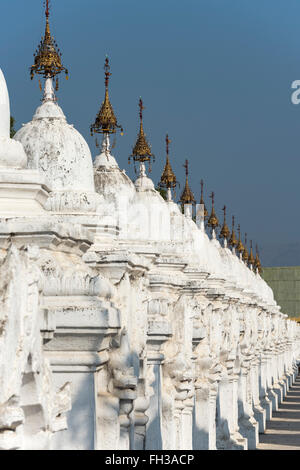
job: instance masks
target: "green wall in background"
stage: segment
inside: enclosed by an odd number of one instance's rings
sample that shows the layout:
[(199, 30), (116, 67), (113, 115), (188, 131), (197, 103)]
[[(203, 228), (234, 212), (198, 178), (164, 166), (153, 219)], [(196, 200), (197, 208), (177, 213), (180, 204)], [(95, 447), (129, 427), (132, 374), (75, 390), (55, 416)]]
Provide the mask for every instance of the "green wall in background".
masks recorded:
[(287, 314), (291, 317), (300, 317), (300, 266), (293, 266), (291, 267), (269, 267), (263, 268), (262, 276), (274, 291), (274, 296), (276, 301), (281, 307), (281, 312)]

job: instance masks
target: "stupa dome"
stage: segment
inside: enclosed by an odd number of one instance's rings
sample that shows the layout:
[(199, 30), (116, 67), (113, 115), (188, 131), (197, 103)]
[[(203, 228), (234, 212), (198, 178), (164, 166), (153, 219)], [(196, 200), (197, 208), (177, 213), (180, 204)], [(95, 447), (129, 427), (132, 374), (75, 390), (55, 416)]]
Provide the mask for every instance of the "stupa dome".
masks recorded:
[(9, 96), (5, 78), (1, 69), (0, 70), (0, 167), (11, 168), (16, 168), (14, 169), (23, 168), (26, 166), (26, 155), (22, 146), (20, 143), (15, 141), (10, 138), (10, 109)]
[(110, 147), (109, 136), (106, 134), (103, 139), (101, 153), (95, 158), (94, 165), (94, 174), (95, 188), (96, 192), (103, 196), (106, 201), (118, 204), (128, 202), (134, 197), (136, 191), (133, 183), (130, 178), (126, 175), (125, 171), (121, 171), (116, 160), (110, 153)]
[(27, 168), (38, 169), (44, 175), (52, 191), (47, 209), (58, 211), (73, 210), (95, 210), (96, 204), (94, 188), (93, 167), (90, 150), (85, 140), (73, 125), (68, 124), (62, 109), (57, 104), (52, 85), (52, 81), (49, 77), (46, 81), (42, 105), (38, 107), (32, 121), (24, 125), (13, 138), (22, 143), (28, 158)]

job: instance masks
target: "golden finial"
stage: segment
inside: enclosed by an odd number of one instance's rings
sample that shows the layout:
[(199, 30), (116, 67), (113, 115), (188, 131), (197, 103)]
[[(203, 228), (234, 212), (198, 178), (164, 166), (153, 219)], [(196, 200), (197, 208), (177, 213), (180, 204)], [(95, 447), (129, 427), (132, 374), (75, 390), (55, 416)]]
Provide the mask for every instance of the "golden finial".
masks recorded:
[(244, 248), (243, 244), (241, 240), (241, 236), (240, 225), (238, 225), (238, 229), (239, 237), (237, 244), (236, 250), (237, 248), (237, 250), (240, 254), (243, 253), (244, 249)]
[(104, 134), (115, 134), (118, 127), (121, 131), (121, 136), (123, 133), (123, 128), (118, 123), (111, 104), (110, 102), (108, 89), (109, 83), (109, 77), (111, 76), (110, 69), (109, 60), (106, 56), (104, 67), (105, 83), (105, 97), (103, 101), (99, 112), (96, 117), (95, 121), (90, 127), (92, 137), (95, 133)]
[(224, 220), (222, 228), (220, 232), (220, 237), (226, 239), (228, 239), (230, 235), (230, 231), (226, 222), (226, 206), (224, 205), (223, 209), (222, 209), (224, 213)]
[(253, 267), (254, 267), (254, 264), (255, 260), (253, 255), (252, 246), (252, 239), (250, 242), (250, 252), (248, 260), (249, 265)]
[(166, 134), (166, 140), (165, 138), (166, 144), (166, 153), (168, 157), (169, 155), (169, 144), (171, 143), (171, 139), (170, 141), (168, 134)]
[(138, 137), (134, 147), (133, 148), (132, 153), (128, 160), (129, 164), (132, 157), (135, 163), (137, 161), (142, 162), (147, 162), (145, 161), (151, 162), (151, 158), (155, 162), (155, 157), (151, 152), (151, 148), (147, 141), (145, 133), (143, 127), (143, 112), (144, 108), (142, 99), (140, 97), (139, 103), (139, 107), (140, 127)]
[(207, 219), (209, 215), (204, 202), (203, 191), (204, 183), (202, 178), (200, 182), (201, 189), (200, 204), (202, 204), (204, 207), (204, 219)]
[[(66, 79), (68, 79), (68, 70), (62, 65), (61, 60), (61, 54), (56, 42), (50, 32), (49, 19), (49, 0), (46, 0), (46, 7), (45, 11), (46, 21), (45, 34), (40, 43), (34, 55), (34, 65), (32, 65), (30, 69), (31, 79), (33, 79), (35, 74), (43, 75), (45, 79), (46, 78), (53, 78), (57, 75), (64, 71), (66, 75)], [(58, 89), (58, 78), (56, 84), (56, 89)]]
[(235, 222), (235, 218), (236, 217), (232, 216), (232, 232), (230, 237), (229, 244), (232, 248), (236, 247), (238, 243), (236, 239), (235, 231), (234, 230)]
[(214, 193), (213, 191), (209, 197), (212, 199), (212, 210), (210, 216), (208, 220), (207, 225), (211, 227), (212, 229), (213, 230), (219, 226), (219, 222), (215, 212), (214, 205)]
[(169, 145), (171, 142), (167, 134), (165, 139), (166, 145), (166, 163), (159, 183), (158, 184), (159, 187), (163, 189), (163, 188), (170, 189), (174, 189), (178, 183), (176, 179), (176, 177), (171, 167), (169, 159)]
[(261, 263), (259, 258), (259, 254), (258, 247), (256, 244), (256, 257), (255, 259), (254, 266), (258, 273), (261, 273), (262, 269), (261, 267)]
[(249, 257), (247, 248), (246, 244), (247, 246), (247, 233), (245, 233), (245, 237), (244, 248), (242, 257), (243, 261), (247, 264), (248, 258)]
[(188, 169), (188, 161), (186, 158), (185, 163), (183, 166), (185, 168), (186, 178), (185, 186), (180, 198), (179, 202), (181, 203), (182, 207), (186, 204), (195, 204), (196, 202), (194, 195), (189, 186), (188, 179), (189, 170)]

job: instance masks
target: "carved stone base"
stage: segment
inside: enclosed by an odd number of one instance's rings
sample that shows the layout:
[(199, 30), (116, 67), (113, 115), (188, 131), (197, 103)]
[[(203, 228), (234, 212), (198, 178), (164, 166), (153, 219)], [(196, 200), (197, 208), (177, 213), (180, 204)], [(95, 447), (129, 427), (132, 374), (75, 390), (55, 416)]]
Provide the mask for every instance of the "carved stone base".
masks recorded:
[(266, 428), (266, 411), (259, 405), (255, 405), (253, 408), (254, 413), (254, 417), (255, 419), (258, 423), (259, 429), (259, 433), (264, 433)]
[(278, 396), (273, 389), (268, 389), (267, 394), (267, 396), (271, 402), (272, 406), (272, 410), (273, 412), (278, 410)]
[(261, 406), (264, 409), (266, 413), (266, 419), (267, 421), (271, 420), (272, 416), (272, 401), (266, 396), (267, 397), (263, 398), (260, 400)]
[(248, 417), (248, 419), (245, 415), (244, 417), (240, 418), (238, 422), (239, 426), (239, 431), (242, 436), (246, 439), (247, 439), (248, 445), (248, 449), (251, 450), (256, 449), (259, 441), (259, 426), (257, 421), (252, 417)]
[(216, 442), (217, 446), (217, 450), (248, 450), (248, 444), (247, 439), (243, 438), (239, 433), (235, 433), (226, 438), (225, 436), (222, 438), (217, 437), (217, 441)]

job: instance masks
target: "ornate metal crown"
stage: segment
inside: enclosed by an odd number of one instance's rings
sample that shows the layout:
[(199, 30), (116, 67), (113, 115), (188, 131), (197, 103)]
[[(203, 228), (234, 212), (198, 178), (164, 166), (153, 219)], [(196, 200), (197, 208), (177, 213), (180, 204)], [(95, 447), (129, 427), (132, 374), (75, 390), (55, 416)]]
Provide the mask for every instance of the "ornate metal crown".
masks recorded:
[[(68, 70), (62, 65), (61, 58), (61, 54), (56, 42), (53, 36), (51, 36), (49, 22), (49, 0), (46, 0), (46, 12), (45, 10), (46, 21), (45, 34), (42, 38), (38, 47), (34, 55), (34, 65), (32, 65), (30, 69), (31, 79), (33, 79), (35, 74), (43, 75), (46, 78), (53, 78), (57, 75), (64, 71), (68, 80)], [(58, 81), (57, 83), (57, 89), (58, 87)]]
[(172, 142), (169, 140), (168, 133), (166, 136), (166, 162), (160, 181), (157, 185), (161, 188), (165, 188), (169, 189), (170, 188), (174, 189), (178, 184), (176, 177), (172, 169), (169, 158), (169, 144)]
[(95, 121), (90, 127), (92, 137), (94, 133), (107, 134), (115, 134), (118, 127), (121, 131), (121, 135), (123, 133), (123, 129), (121, 125), (118, 124), (117, 119), (114, 113), (113, 108), (110, 102), (108, 88), (109, 82), (109, 78), (111, 75), (110, 71), (109, 60), (106, 56), (104, 67), (105, 75), (105, 97), (102, 103), (100, 110), (97, 115)]

